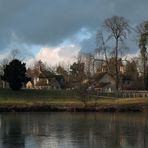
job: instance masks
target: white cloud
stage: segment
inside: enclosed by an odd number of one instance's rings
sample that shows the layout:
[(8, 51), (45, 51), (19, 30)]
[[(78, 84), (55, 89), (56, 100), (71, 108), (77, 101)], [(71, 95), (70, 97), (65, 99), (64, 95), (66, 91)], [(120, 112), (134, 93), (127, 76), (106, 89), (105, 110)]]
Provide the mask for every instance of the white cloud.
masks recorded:
[(51, 66), (54, 66), (60, 63), (69, 64), (74, 62), (75, 60), (75, 58), (78, 54), (80, 50), (80, 47), (70, 44), (72, 45), (64, 45), (66, 46), (60, 45), (59, 47), (51, 48), (47, 47), (43, 48), (41, 48), (37, 54), (36, 54), (34, 59), (30, 59), (28, 63), (30, 63), (35, 60), (36, 61), (40, 60), (45, 63)]
[(1, 61), (6, 58), (8, 57), (8, 53), (0, 53), (0, 61)]
[(137, 52), (133, 53), (126, 54), (123, 58), (123, 59), (130, 60), (131, 60), (135, 57), (139, 57), (139, 53), (140, 54), (138, 50)]
[(137, 53), (129, 54), (127, 54), (127, 57), (132, 57), (130, 58), (134, 57), (138, 57), (139, 55), (139, 51), (135, 52)]

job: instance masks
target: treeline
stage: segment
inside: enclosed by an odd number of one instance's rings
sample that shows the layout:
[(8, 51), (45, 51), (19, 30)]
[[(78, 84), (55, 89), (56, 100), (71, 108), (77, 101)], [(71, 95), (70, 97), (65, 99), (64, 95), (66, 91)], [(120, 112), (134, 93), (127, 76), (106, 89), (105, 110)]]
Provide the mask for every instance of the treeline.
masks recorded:
[[(97, 82), (99, 76), (105, 73), (109, 74), (115, 81), (115, 86), (116, 90), (127, 89), (135, 89), (148, 90), (148, 55), (147, 51), (148, 39), (148, 21), (143, 22), (134, 28), (130, 26), (128, 21), (123, 17), (118, 16), (114, 16), (104, 20), (102, 30), (96, 32), (96, 49), (90, 53), (79, 53), (74, 63), (70, 65), (64, 65), (60, 64), (54, 67), (50, 67), (46, 64), (41, 61), (38, 61), (31, 66), (27, 68), (26, 73), (31, 78), (36, 76), (39, 68), (45, 71), (52, 76), (59, 75), (63, 76), (64, 80), (65, 80), (63, 88), (72, 88), (85, 86), (87, 88), (91, 88), (95, 86), (93, 84)], [(139, 50), (139, 54), (137, 57), (133, 57), (129, 59), (121, 54), (123, 53), (127, 54), (127, 47), (124, 40), (128, 40), (128, 36), (132, 31), (136, 32), (137, 36), (136, 35), (137, 42), (133, 43), (138, 45)], [(3, 61), (1, 64), (1, 74), (4, 75), (4, 70), (6, 66), (10, 62), (8, 59)], [(133, 82), (130, 86), (123, 85), (124, 81)], [(16, 53), (10, 55), (14, 58)]]

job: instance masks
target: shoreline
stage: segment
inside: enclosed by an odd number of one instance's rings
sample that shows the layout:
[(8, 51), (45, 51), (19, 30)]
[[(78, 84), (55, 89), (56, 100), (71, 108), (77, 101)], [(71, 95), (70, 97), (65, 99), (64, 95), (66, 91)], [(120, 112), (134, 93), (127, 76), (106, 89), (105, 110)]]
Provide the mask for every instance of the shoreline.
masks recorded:
[(14, 91), (7, 89), (0, 89), (0, 112), (141, 112), (145, 111), (148, 112), (148, 99), (147, 97), (143, 98), (142, 97), (134, 98), (112, 98), (106, 97), (106, 98), (98, 96), (99, 97), (93, 96), (89, 97), (85, 100), (76, 94), (75, 91), (68, 91), (64, 90), (60, 91), (38, 90), (26, 90)]
[(22, 105), (20, 106), (16, 105), (0, 106), (0, 113), (5, 112), (143, 112), (148, 109), (148, 107), (136, 106), (105, 106), (98, 106), (94, 107), (88, 106), (54, 106), (43, 104), (39, 104), (41, 105)]

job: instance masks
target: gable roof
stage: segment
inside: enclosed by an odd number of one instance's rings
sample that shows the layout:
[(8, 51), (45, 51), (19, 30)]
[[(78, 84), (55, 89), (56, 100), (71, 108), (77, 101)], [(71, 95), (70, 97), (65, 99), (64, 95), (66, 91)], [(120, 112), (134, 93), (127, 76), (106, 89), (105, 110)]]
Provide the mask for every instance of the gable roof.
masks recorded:
[(39, 73), (38, 77), (41, 78), (49, 78), (53, 77), (53, 73), (49, 71), (43, 70), (45, 71), (41, 70)]
[(99, 81), (106, 75), (110, 76), (112, 79), (113, 80), (115, 80), (113, 76), (107, 72), (100, 72), (102, 73), (97, 73), (94, 77), (95, 81)]

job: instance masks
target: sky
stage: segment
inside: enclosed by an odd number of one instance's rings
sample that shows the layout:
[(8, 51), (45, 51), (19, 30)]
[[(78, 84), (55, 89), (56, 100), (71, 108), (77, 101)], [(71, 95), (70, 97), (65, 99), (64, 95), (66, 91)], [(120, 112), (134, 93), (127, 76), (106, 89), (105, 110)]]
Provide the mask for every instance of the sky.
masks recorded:
[[(104, 20), (113, 16), (122, 16), (126, 18), (131, 26), (134, 27), (144, 21), (148, 19), (148, 0), (11, 0), (0, 0), (0, 57), (1, 59), (6, 56), (11, 50), (15, 49), (19, 49), (23, 59), (27, 62), (35, 60), (41, 60), (46, 63), (50, 65), (55, 65), (61, 62), (68, 63), (74, 62), (75, 58), (79, 52), (92, 52), (96, 47), (96, 41), (95, 39), (97, 30), (100, 30)], [(136, 55), (138, 48), (136, 44), (135, 36), (131, 35), (126, 44), (129, 46), (129, 54)]]

